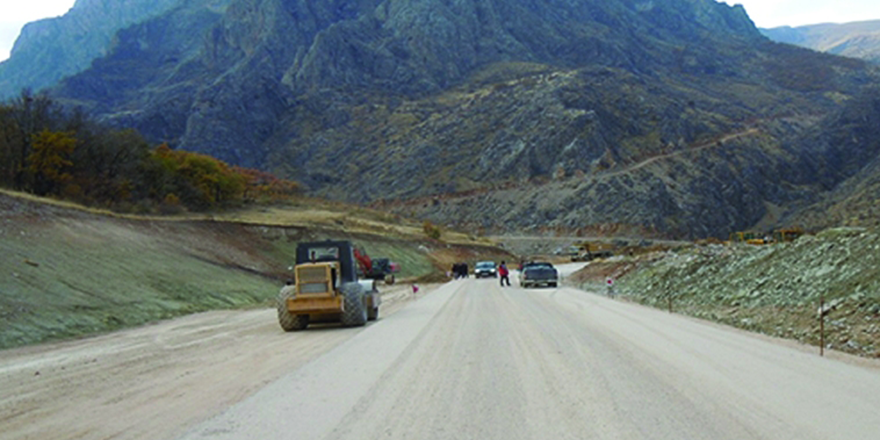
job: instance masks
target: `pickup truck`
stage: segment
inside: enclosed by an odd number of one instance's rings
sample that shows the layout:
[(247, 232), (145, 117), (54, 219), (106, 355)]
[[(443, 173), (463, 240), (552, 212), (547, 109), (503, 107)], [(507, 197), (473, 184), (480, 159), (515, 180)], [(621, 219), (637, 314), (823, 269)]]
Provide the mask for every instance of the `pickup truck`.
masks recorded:
[(551, 287), (558, 287), (558, 273), (557, 269), (553, 267), (551, 263), (543, 262), (534, 262), (525, 264), (522, 269), (519, 276), (520, 286), (524, 288), (533, 287), (537, 287), (543, 285)]

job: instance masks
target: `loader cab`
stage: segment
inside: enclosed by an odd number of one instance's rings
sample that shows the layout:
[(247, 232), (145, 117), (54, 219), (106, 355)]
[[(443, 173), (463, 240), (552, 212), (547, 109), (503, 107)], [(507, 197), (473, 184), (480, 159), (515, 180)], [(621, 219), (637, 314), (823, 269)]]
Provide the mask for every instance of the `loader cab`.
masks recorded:
[(358, 280), (357, 272), (352, 243), (343, 241), (324, 241), (322, 242), (316, 242), (300, 243), (297, 247), (296, 262), (297, 268), (306, 268), (323, 263), (335, 263), (337, 273), (332, 277), (341, 283), (354, 282)]

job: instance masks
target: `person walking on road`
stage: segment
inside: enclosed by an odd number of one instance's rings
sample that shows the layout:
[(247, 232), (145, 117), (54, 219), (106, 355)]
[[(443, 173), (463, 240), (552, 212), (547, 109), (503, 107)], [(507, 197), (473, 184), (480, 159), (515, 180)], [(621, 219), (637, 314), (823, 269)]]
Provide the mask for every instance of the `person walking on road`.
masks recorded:
[(506, 265), (505, 261), (502, 261), (498, 269), (498, 272), (500, 280), (500, 284), (503, 288), (504, 285), (510, 286), (509, 271)]

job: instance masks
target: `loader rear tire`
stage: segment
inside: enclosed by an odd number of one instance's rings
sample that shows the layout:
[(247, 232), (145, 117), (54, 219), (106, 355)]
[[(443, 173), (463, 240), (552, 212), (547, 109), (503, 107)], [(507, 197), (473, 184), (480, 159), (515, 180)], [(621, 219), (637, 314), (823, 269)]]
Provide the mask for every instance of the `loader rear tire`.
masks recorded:
[(279, 295), (277, 302), (277, 308), (279, 323), (284, 331), (288, 332), (305, 330), (309, 323), (309, 315), (297, 315), (290, 313), (287, 307), (288, 294), (283, 293)]
[(340, 290), (343, 296), (344, 311), (342, 317), (342, 324), (345, 326), (361, 326), (365, 325), (368, 319), (367, 308), (365, 302), (365, 293), (363, 287), (357, 283), (346, 283), (341, 286)]

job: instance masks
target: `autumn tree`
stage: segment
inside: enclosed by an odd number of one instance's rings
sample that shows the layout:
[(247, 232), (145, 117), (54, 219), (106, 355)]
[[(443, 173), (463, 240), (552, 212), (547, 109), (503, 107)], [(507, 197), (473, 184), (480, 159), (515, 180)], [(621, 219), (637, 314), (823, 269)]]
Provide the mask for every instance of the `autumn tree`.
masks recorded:
[(25, 190), (27, 183), (27, 175), (29, 168), (28, 159), (32, 152), (35, 134), (53, 128), (53, 123), (59, 119), (59, 112), (54, 102), (44, 94), (34, 95), (29, 89), (25, 89), (18, 98), (11, 101), (8, 115), (16, 131), (13, 144), (10, 145), (13, 162), (11, 163), (13, 176), (13, 188), (19, 190)]
[(76, 147), (77, 142), (72, 133), (53, 132), (46, 130), (36, 135), (33, 142), (32, 151), (27, 157), (28, 169), (34, 177), (34, 192), (39, 195), (58, 194), (64, 183), (70, 181), (72, 177), (68, 170), (73, 164), (70, 157)]
[(244, 176), (234, 172), (226, 163), (212, 157), (195, 153), (173, 150), (164, 144), (154, 150), (153, 157), (167, 173), (166, 177), (171, 177), (162, 181), (164, 187), (159, 191), (161, 196), (172, 192), (178, 195), (185, 205), (202, 209), (209, 208), (227, 202), (240, 199), (244, 193), (247, 182)]
[(12, 116), (12, 110), (11, 106), (0, 106), (0, 184), (11, 187), (14, 184), (16, 176), (20, 167), (19, 154), (21, 141), (19, 136), (20, 132)]
[(136, 130), (117, 130), (90, 120), (82, 110), (66, 110), (43, 94), (36, 95), (25, 89), (18, 97), (0, 105), (0, 186), (38, 194), (59, 196), (79, 202), (148, 212), (171, 206), (174, 210), (215, 208), (229, 204), (289, 198), (299, 192), (299, 184), (258, 170), (233, 167), (210, 156), (175, 150), (164, 144), (154, 149)]
[(237, 167), (233, 167), (232, 171), (244, 177), (246, 183), (246, 187), (243, 196), (246, 201), (254, 201), (263, 197), (273, 200), (286, 199), (299, 193), (300, 189), (299, 184), (290, 180), (280, 179), (273, 175), (256, 169)]
[(151, 147), (137, 131), (129, 129), (125, 130), (111, 130), (89, 123), (79, 123), (77, 133), (78, 145), (73, 156), (74, 167), (72, 171), (75, 183), (83, 188), (84, 194), (89, 200), (96, 200), (108, 204), (113, 204), (128, 200), (136, 192), (137, 186), (146, 184), (146, 182), (137, 182), (141, 170), (151, 151)]

